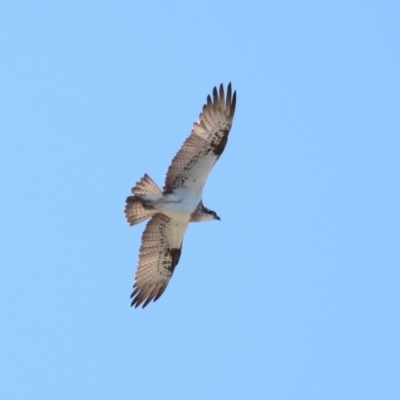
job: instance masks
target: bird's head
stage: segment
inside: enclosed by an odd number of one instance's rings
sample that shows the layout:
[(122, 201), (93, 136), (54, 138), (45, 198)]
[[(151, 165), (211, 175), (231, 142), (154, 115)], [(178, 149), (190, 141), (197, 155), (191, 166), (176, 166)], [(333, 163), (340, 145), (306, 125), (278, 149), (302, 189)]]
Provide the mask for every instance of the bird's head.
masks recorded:
[(205, 221), (220, 220), (220, 218), (215, 211), (208, 209), (205, 207), (203, 207), (203, 211), (202, 220)]

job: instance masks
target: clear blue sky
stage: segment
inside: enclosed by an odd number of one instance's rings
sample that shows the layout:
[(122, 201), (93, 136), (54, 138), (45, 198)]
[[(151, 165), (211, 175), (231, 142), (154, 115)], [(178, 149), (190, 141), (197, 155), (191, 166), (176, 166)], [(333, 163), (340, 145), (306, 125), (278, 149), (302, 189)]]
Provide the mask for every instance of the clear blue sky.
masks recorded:
[[(175, 400), (234, 399), (400, 399), (400, 3), (395, 1), (248, 1), (160, 2), (112, 1), (27, 2), (11, 1), (2, 3), (0, 18), (0, 177), (1, 301), (0, 356), (0, 399), (170, 399)], [(236, 114), (227, 148), (209, 178), (203, 197), (205, 205), (218, 212), (222, 221), (191, 225), (185, 237), (181, 260), (164, 295), (145, 309), (131, 309), (129, 300), (143, 225), (129, 228), (123, 217), (124, 202), (132, 186), (146, 172), (161, 185), (170, 161), (188, 134), (213, 86), (231, 81), (238, 94)]]

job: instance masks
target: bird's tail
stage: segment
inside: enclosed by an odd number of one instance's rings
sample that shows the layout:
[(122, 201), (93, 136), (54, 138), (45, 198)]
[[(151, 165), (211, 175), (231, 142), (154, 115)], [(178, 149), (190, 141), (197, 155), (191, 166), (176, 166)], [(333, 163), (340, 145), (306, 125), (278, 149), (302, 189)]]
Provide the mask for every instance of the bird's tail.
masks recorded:
[(159, 200), (163, 197), (163, 193), (149, 176), (146, 173), (132, 189), (133, 196), (128, 196), (126, 200), (125, 212), (125, 216), (130, 226), (137, 224), (153, 216), (157, 211), (152, 208), (151, 203)]

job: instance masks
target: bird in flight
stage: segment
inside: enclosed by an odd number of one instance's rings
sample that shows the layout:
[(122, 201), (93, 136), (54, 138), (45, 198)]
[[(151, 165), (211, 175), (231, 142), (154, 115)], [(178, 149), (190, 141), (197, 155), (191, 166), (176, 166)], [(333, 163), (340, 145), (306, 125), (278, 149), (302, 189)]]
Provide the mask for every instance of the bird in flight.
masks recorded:
[(133, 289), (131, 306), (146, 306), (152, 301), (158, 300), (165, 290), (181, 256), (183, 236), (190, 222), (198, 222), (216, 220), (220, 220), (216, 212), (204, 207), (202, 200), (202, 192), (210, 171), (224, 150), (227, 142), (235, 111), (236, 99), (236, 91), (232, 93), (232, 88), (229, 82), (225, 96), (223, 84), (213, 89), (212, 97), (209, 95), (197, 122), (194, 123), (191, 133), (185, 141), (173, 159), (168, 169), (162, 191), (146, 173), (131, 190), (133, 195), (126, 198), (125, 214), (128, 224), (132, 226), (150, 218), (142, 235), (140, 251)]

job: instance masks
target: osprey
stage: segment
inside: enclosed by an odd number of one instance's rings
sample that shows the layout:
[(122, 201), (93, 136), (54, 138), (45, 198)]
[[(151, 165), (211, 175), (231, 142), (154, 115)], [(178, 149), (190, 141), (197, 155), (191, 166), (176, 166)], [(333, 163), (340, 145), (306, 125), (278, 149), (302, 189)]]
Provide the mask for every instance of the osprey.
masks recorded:
[(216, 212), (204, 207), (202, 200), (202, 193), (205, 183), (212, 168), (224, 150), (226, 146), (234, 115), (236, 102), (236, 90), (233, 94), (230, 82), (225, 95), (222, 83), (218, 89), (214, 87), (212, 97), (209, 95), (197, 122), (193, 124), (191, 133), (173, 159), (168, 169), (162, 191), (146, 173), (131, 190), (133, 195), (126, 198), (125, 216), (130, 226), (150, 218), (142, 235), (141, 245), (133, 289), (131, 306), (137, 307), (143, 303), (143, 308), (152, 301), (156, 301), (163, 294), (180, 259), (183, 237), (190, 222), (220, 220)]

